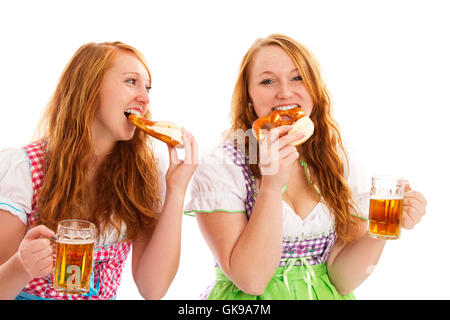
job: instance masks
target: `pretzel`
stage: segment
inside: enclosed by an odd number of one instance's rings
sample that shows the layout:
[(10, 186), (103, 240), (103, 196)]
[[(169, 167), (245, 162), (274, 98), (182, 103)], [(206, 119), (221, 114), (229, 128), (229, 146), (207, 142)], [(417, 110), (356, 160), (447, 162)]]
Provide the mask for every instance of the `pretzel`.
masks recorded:
[(173, 147), (183, 148), (184, 146), (181, 130), (178, 125), (172, 122), (168, 121), (151, 121), (143, 117), (129, 112), (125, 112), (129, 122), (136, 126), (139, 129), (153, 137), (162, 141)]
[[(291, 145), (296, 146), (301, 144), (307, 140), (314, 132), (314, 125), (310, 118), (306, 114), (301, 108), (297, 107), (287, 110), (275, 110), (269, 115), (258, 118), (252, 125), (252, 130), (254, 135), (259, 142), (263, 141), (265, 137), (268, 133), (263, 127), (272, 125), (272, 127), (267, 130), (284, 125), (293, 125), (293, 127), (288, 134), (292, 133), (301, 132), (305, 133), (305, 136), (301, 139), (297, 141), (292, 142)], [(291, 119), (283, 119), (282, 116), (287, 116)]]

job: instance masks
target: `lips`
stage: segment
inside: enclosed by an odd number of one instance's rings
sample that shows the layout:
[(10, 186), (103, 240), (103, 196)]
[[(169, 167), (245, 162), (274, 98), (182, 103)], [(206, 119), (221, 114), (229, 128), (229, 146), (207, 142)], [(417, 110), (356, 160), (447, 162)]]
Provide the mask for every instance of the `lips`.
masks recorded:
[(291, 143), (291, 145), (296, 146), (301, 144), (309, 138), (310, 138), (314, 131), (314, 124), (304, 111), (296, 105), (285, 105), (277, 107), (268, 115), (258, 118), (252, 125), (252, 131), (257, 140), (263, 141), (267, 135), (267, 130), (284, 125), (293, 125), (293, 127), (289, 133), (300, 132), (304, 133), (304, 137), (300, 140)]
[(142, 115), (141, 114), (141, 109), (137, 108), (129, 108), (124, 111), (124, 115), (128, 118), (130, 114), (134, 114), (138, 116)]
[(295, 108), (300, 108), (302, 107), (298, 104), (292, 104), (288, 105), (284, 105), (272, 108), (272, 111), (277, 110), (282, 110), (284, 111), (289, 110)]

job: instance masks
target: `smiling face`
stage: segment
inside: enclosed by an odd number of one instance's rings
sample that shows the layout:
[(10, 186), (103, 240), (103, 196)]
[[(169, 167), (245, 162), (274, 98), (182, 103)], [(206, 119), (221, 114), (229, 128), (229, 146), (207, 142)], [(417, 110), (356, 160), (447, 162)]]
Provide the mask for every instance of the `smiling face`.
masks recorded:
[(248, 90), (253, 106), (258, 117), (266, 116), (274, 110), (279, 109), (283, 110), (295, 107), (300, 107), (308, 116), (311, 114), (313, 106), (313, 100), (306, 87), (295, 65), (287, 53), (280, 47), (276, 45), (269, 45), (261, 48), (256, 54), (249, 70), (248, 86)]
[(92, 127), (92, 132), (94, 147), (96, 154), (101, 154), (110, 151), (116, 142), (129, 140), (133, 137), (136, 127), (129, 122), (124, 114), (125, 110), (133, 110), (134, 113), (145, 114), (147, 110), (149, 102), (149, 98), (148, 94), (150, 89), (149, 79), (149, 75), (143, 63), (134, 55), (129, 53), (119, 52), (114, 58), (110, 67), (104, 76), (100, 92), (100, 104), (95, 117)]

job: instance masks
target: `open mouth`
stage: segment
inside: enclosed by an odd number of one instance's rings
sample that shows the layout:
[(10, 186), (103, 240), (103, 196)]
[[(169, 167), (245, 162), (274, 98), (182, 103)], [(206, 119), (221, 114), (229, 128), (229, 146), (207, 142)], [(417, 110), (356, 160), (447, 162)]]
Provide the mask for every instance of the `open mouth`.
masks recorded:
[(285, 106), (275, 107), (272, 109), (273, 111), (278, 110), (286, 111), (294, 108), (301, 108), (301, 106), (296, 104), (292, 105)]
[(138, 116), (140, 116), (140, 111), (135, 109), (128, 109), (124, 111), (125, 118), (126, 117), (128, 118), (130, 114), (134, 114)]

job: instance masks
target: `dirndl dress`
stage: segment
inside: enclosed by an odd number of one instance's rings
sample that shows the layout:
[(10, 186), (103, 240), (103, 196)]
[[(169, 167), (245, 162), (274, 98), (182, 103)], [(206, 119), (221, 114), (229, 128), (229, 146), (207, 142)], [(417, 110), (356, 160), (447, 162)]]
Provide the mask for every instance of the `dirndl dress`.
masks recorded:
[[(52, 300), (56, 299), (73, 300), (108, 300), (115, 299), (126, 260), (131, 249), (131, 243), (127, 241), (121, 241), (96, 243), (94, 249), (94, 264), (90, 279), (90, 288), (89, 292), (82, 294), (70, 294), (56, 291), (53, 285), (53, 274), (49, 274), (45, 277), (32, 279), (19, 294), (15, 300)], [(21, 173), (21, 176), (31, 175), (32, 195), (29, 196), (31, 203), (26, 205), (30, 209), (24, 209), (21, 205), (22, 201), (15, 200), (21, 196), (15, 196), (12, 191), (8, 194), (4, 195), (0, 194), (2, 199), (0, 208), (6, 210), (19, 217), (26, 224), (28, 229), (36, 225), (39, 217), (39, 213), (36, 208), (37, 200), (37, 196), (42, 184), (44, 177), (44, 157), (46, 146), (46, 141), (37, 141), (22, 148), (22, 153), (16, 149), (4, 151), (3, 155), (7, 161), (15, 162), (5, 166), (10, 170), (4, 175)], [(28, 184), (19, 179), (15, 182), (12, 178), (5, 182), (9, 190), (19, 190), (21, 194), (27, 192), (21, 190), (22, 186)], [(28, 166), (20, 166), (16, 164), (27, 160)], [(14, 183), (18, 184), (10, 187), (9, 183)], [(25, 168), (26, 172), (22, 172), (21, 168)], [(25, 211), (31, 209), (31, 212)]]
[[(355, 299), (354, 292), (344, 295), (340, 294), (329, 279), (326, 262), (330, 251), (337, 238), (335, 230), (334, 216), (330, 213), (328, 208), (323, 202), (319, 202), (303, 223), (309, 222), (309, 226), (301, 232), (292, 231), (292, 226), (302, 229), (298, 222), (301, 218), (296, 215), (288, 205), (283, 202), (283, 252), (277, 269), (261, 295), (251, 295), (244, 292), (240, 289), (226, 276), (215, 261), (215, 280), (200, 297), (201, 299), (218, 300), (350, 300)], [(204, 166), (200, 165), (193, 179), (191, 190), (191, 200), (185, 207), (185, 214), (200, 213), (210, 214), (216, 211), (223, 211), (232, 213), (245, 212), (250, 220), (257, 193), (254, 178), (248, 166), (248, 158), (232, 142), (228, 141), (215, 149)], [(367, 201), (368, 197), (366, 193), (359, 195), (358, 202)], [(306, 163), (301, 161), (310, 183), (309, 174)]]

